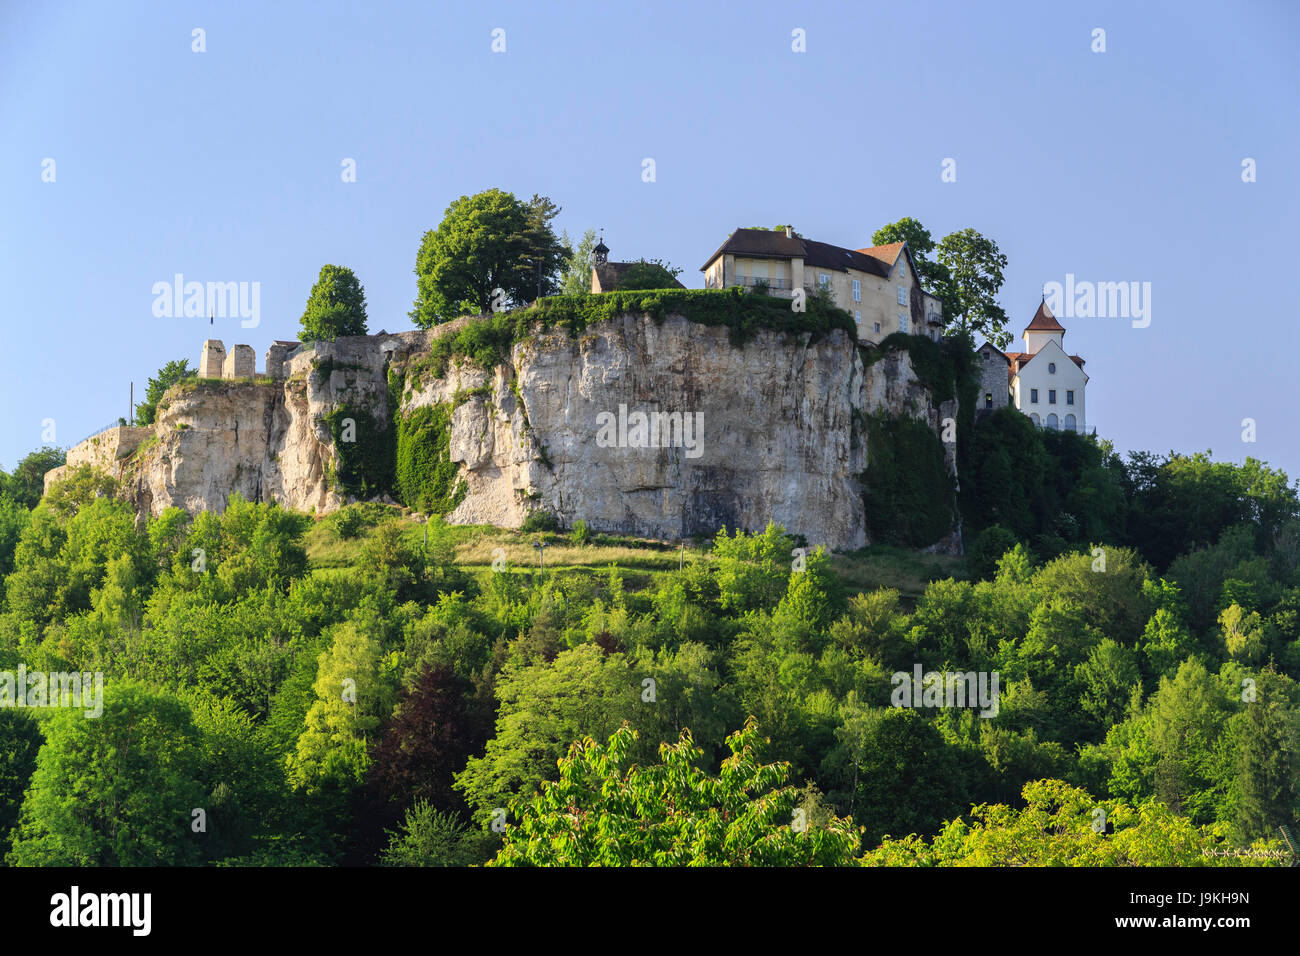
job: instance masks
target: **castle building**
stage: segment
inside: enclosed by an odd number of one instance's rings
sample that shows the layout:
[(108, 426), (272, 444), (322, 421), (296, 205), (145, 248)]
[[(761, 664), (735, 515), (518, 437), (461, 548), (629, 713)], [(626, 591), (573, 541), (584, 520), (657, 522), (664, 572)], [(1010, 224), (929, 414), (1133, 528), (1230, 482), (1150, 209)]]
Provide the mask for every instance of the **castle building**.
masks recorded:
[(1067, 354), (1062, 346), (1066, 330), (1050, 311), (1044, 300), (1024, 332), (1025, 352), (1003, 352), (987, 341), (978, 351), (982, 361), (981, 393), (976, 415), (982, 415), (1009, 403), (1028, 416), (1037, 426), (1074, 431), (1081, 434), (1086, 433), (1086, 414), (1085, 391), (1089, 378), (1083, 368), (1085, 360), (1079, 356)]
[[(256, 377), (256, 357), (251, 345), (237, 344), (227, 351), (222, 340), (204, 340), (199, 361), (197, 377), (212, 379), (243, 379)], [(286, 362), (302, 345), (300, 341), (275, 340), (266, 353), (266, 375), (274, 379), (284, 378)]]
[(782, 230), (737, 228), (702, 267), (706, 288), (761, 287), (770, 295), (792, 299), (797, 288), (810, 294), (817, 289), (829, 290), (836, 304), (854, 317), (860, 342), (877, 343), (895, 331), (939, 340), (943, 331), (941, 300), (923, 289), (910, 251), (904, 242), (857, 249), (850, 249), (806, 239), (787, 226)]

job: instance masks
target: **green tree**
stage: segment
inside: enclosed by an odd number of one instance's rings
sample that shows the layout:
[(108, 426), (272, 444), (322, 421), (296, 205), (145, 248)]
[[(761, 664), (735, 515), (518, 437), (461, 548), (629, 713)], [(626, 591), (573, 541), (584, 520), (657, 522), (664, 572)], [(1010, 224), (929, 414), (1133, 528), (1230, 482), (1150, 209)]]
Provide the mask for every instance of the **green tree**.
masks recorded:
[(519, 302), (556, 294), (560, 291), (561, 271), (572, 256), (572, 251), (567, 244), (556, 237), (552, 223), (561, 210), (550, 198), (534, 194), (526, 205), (525, 253), (519, 262), (517, 287), (520, 291)]
[(492, 854), (491, 846), (495, 843), (495, 836), (469, 828), (454, 814), (437, 810), (425, 800), (418, 799), (407, 810), (401, 827), (395, 831), (387, 831), (391, 841), (381, 855), (382, 864), (386, 866), (457, 867), (477, 865), (487, 861)]
[(1255, 696), (1229, 721), (1229, 735), (1234, 741), (1233, 779), (1230, 788), (1230, 801), (1236, 826), (1241, 836), (1247, 839), (1270, 836), (1283, 824), (1294, 825), (1300, 817), (1300, 709), (1296, 705), (1296, 683), (1270, 669), (1259, 673), (1256, 678)]
[(43, 724), (46, 741), (40, 752), (7, 862), (20, 866), (160, 866), (193, 865), (202, 861), (203, 851), (199, 835), (192, 830), (192, 810), (206, 807), (206, 790), (201, 780), (201, 739), (186, 704), (171, 696), (118, 680), (104, 689), (103, 715), (91, 720), (78, 708), (61, 708)]
[(66, 452), (59, 447), (47, 446), (32, 451), (19, 462), (11, 475), (0, 471), (0, 496), (5, 496), (29, 509), (34, 508), (44, 495), (44, 476), (48, 471), (66, 464)]
[(1136, 652), (1106, 637), (1091, 649), (1088, 660), (1076, 666), (1076, 679), (1083, 689), (1079, 702), (1082, 709), (1096, 719), (1100, 727), (1104, 729), (1124, 718), (1135, 688), (1140, 692), (1141, 685)]
[[(1085, 791), (1054, 779), (1043, 779), (1024, 786), (1024, 809), (999, 804), (974, 806), (969, 823), (956, 818), (930, 842), (916, 836), (889, 840), (863, 857), (864, 866), (1219, 866), (1250, 865), (1255, 860), (1229, 855), (1233, 849), (1224, 824), (1199, 827), (1155, 799), (1133, 806), (1113, 800), (1097, 800)], [(1256, 843), (1253, 851), (1276, 852), (1278, 843)]]
[(136, 425), (141, 426), (155, 424), (159, 401), (168, 388), (196, 374), (196, 370), (189, 368), (187, 359), (168, 361), (159, 371), (156, 376), (148, 379), (145, 394), (145, 401), (136, 405)]
[(332, 340), (341, 336), (357, 336), (367, 334), (367, 321), (365, 291), (351, 268), (328, 264), (321, 267), (318, 278), (312, 288), (300, 324), (299, 340), (305, 342)]
[(1178, 587), (1162, 578), (1144, 581), (1144, 593), (1156, 606), (1145, 627), (1139, 646), (1146, 660), (1148, 674), (1155, 678), (1172, 674), (1179, 664), (1192, 654), (1195, 644), (1186, 624), (1187, 612)]
[(936, 832), (945, 820), (963, 811), (967, 797), (955, 750), (947, 745), (933, 724), (911, 708), (861, 708), (849, 705), (842, 725), (836, 732), (837, 746), (831, 751), (822, 770), (836, 782), (836, 789), (827, 795), (863, 827), (866, 845), (874, 845), (887, 835)]
[(17, 825), (24, 794), (35, 771), (37, 756), (42, 744), (42, 735), (36, 720), (24, 711), (5, 708), (0, 710), (0, 850), (7, 852), (10, 846), (11, 831)]
[(6, 494), (0, 494), (0, 602), (3, 598), (3, 578), (12, 571), (15, 551), (23, 532), (30, 520), (30, 513), (27, 507), (11, 498)]
[(563, 245), (572, 249), (563, 266), (559, 282), (559, 290), (561, 294), (570, 295), (591, 293), (591, 275), (593, 251), (597, 243), (597, 234), (595, 229), (586, 229), (576, 247), (573, 246), (567, 233), (562, 234), (561, 241)]
[(722, 764), (718, 777), (711, 777), (695, 765), (701, 753), (685, 730), (676, 744), (661, 744), (659, 764), (643, 767), (631, 761), (636, 732), (624, 727), (614, 733), (604, 747), (588, 736), (575, 744), (559, 763), (559, 779), (513, 805), (521, 821), (505, 831), (505, 844), (490, 866), (851, 866), (859, 841), (849, 821), (833, 818), (819, 825), (800, 811), (798, 791), (786, 785), (789, 765), (759, 762), (757, 728), (752, 721), (725, 741), (732, 753)]
[(495, 690), (499, 705), (494, 737), (488, 741), (483, 756), (470, 759), (456, 778), (456, 787), (476, 809), (478, 818), (487, 821), (496, 808), (505, 807), (515, 794), (533, 792), (542, 781), (553, 777), (557, 760), (563, 756), (571, 742), (586, 735), (607, 735), (617, 728), (639, 698), (640, 686), (635, 686), (623, 654), (608, 654), (592, 643), (559, 653), (551, 663), (510, 661), (497, 677)]
[(961, 303), (948, 266), (932, 257), (937, 246), (930, 232), (918, 221), (910, 217), (905, 217), (896, 222), (885, 225), (873, 233), (872, 244), (878, 246), (899, 242), (906, 242), (923, 287), (941, 300), (944, 317), (949, 320), (961, 312)]
[(370, 742), (390, 714), (396, 697), (397, 657), (384, 654), (377, 640), (361, 624), (349, 621), (334, 628), (330, 649), (320, 655), (314, 687), (315, 699), (307, 713), (304, 728), (293, 754), (287, 759), (288, 779), (292, 786), (328, 800), (340, 799), (363, 781), (370, 764)]
[(968, 228), (944, 237), (937, 246), (937, 262), (948, 269), (955, 298), (954, 311), (950, 312), (945, 302), (945, 327), (959, 329), (967, 335), (981, 334), (999, 348), (1005, 348), (1013, 337), (1006, 328), (1007, 318), (1005, 311), (995, 299), (1004, 281), (1003, 271), (1007, 265), (1007, 259), (994, 241), (983, 236), (973, 229)]
[(488, 313), (500, 288), (507, 300), (518, 305), (537, 295), (539, 270), (545, 292), (553, 288), (566, 251), (550, 228), (550, 221), (558, 211), (548, 198), (536, 196), (527, 204), (501, 189), (491, 189), (471, 196), (462, 196), (449, 205), (438, 228), (425, 232), (416, 260), (417, 296), (410, 317), (420, 327), (427, 328), (466, 313)]
[(751, 610), (774, 608), (784, 595), (792, 572), (795, 541), (781, 526), (770, 523), (762, 534), (750, 534), (737, 530), (730, 537), (724, 526), (714, 539), (712, 556), (716, 567), (716, 577), (721, 608), (741, 613)]

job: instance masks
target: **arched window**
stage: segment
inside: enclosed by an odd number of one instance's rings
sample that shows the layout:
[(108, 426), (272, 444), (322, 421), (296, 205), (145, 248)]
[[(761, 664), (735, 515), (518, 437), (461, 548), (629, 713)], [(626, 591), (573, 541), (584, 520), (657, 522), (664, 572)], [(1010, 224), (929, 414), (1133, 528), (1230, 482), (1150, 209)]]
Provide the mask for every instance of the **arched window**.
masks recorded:
[(1039, 415), (1036, 413), (1030, 413), (1031, 420), (1035, 426), (1041, 426), (1041, 421)]
[(1066, 414), (1064, 421), (1064, 428), (1069, 431), (1077, 432), (1077, 428), (1076, 417), (1072, 414)]
[(1057, 415), (1054, 413), (1050, 413), (1047, 418), (1046, 427), (1054, 430), (1059, 428)]

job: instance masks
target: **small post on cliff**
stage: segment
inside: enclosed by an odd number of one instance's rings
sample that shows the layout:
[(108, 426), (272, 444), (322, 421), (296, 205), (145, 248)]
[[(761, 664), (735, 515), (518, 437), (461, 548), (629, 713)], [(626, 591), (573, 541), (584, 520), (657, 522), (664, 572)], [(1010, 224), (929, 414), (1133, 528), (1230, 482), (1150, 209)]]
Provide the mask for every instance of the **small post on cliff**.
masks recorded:
[(130, 384), (129, 412), (128, 421), (131, 426), (134, 426), (134, 409), (133, 386), (133, 380)]
[(679, 559), (679, 571), (684, 570), (684, 561), (685, 539), (681, 539), (681, 551)]

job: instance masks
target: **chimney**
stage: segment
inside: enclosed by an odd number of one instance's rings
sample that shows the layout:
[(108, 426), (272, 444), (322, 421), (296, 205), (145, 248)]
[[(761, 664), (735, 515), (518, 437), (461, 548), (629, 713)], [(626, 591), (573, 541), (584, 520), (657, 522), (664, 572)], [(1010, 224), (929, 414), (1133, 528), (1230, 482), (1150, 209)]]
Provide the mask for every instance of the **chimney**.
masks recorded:
[(794, 236), (794, 232), (792, 226), (787, 225), (785, 229), (785, 233), (787, 238), (792, 239)]

